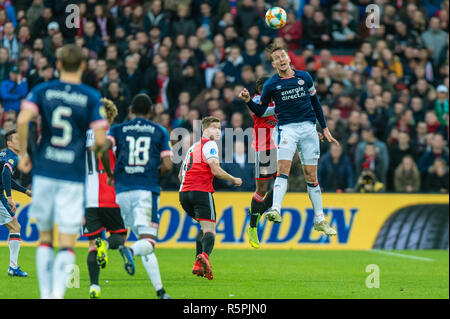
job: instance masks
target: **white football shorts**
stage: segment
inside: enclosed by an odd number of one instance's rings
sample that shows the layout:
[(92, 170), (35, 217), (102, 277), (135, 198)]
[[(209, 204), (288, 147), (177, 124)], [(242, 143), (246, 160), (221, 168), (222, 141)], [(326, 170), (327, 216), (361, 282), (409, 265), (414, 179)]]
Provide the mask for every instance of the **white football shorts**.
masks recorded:
[(278, 126), (278, 149), (277, 156), (278, 160), (292, 160), (296, 151), (298, 152), (302, 165), (318, 165), (318, 160), (320, 157), (320, 143), (317, 131), (316, 130), (316, 126), (313, 122), (307, 121), (306, 122), (294, 123)]
[(79, 233), (84, 214), (85, 188), (84, 183), (61, 180), (35, 175), (32, 182), (32, 198), (29, 215), (36, 220), (39, 231), (49, 231), (53, 229), (55, 224), (58, 224), (58, 230), (60, 234), (75, 235)]
[(5, 208), (5, 204), (3, 204), (0, 200), (0, 225), (5, 225), (9, 223), (13, 220), (13, 218), (6, 207)]
[(145, 190), (132, 190), (123, 192), (116, 195), (116, 201), (120, 208), (122, 217), (126, 227), (129, 227), (137, 236), (144, 235), (152, 235), (156, 237), (158, 232), (159, 222), (158, 203), (159, 205), (159, 195)]

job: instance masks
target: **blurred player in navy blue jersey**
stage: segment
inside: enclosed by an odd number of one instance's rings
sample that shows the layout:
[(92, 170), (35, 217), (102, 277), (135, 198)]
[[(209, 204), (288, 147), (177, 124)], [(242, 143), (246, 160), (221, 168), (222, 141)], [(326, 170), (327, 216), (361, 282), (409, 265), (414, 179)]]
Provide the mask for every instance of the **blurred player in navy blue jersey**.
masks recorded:
[(109, 159), (106, 155), (102, 157), (102, 162), (107, 173), (110, 177), (110, 185), (114, 181), (117, 199), (125, 225), (130, 228), (138, 237), (138, 241), (129, 248), (123, 245), (118, 248), (124, 259), (125, 268), (130, 275), (134, 275), (135, 269), (133, 257), (140, 255), (144, 266), (157, 293), (159, 299), (169, 299), (162, 285), (158, 262), (154, 251), (159, 223), (158, 205), (160, 192), (159, 175), (172, 170), (172, 151), (169, 144), (169, 134), (165, 128), (149, 120), (152, 113), (152, 100), (145, 94), (139, 94), (133, 99), (130, 111), (132, 118), (129, 122), (113, 125), (108, 132), (105, 148), (110, 151), (115, 145), (116, 161), (113, 177), (109, 163)]
[[(36, 259), (41, 298), (63, 298), (66, 290), (66, 282), (70, 267), (76, 262), (73, 250), (83, 220), (85, 191), (85, 169), (86, 133), (89, 128), (93, 129), (95, 138), (94, 151), (99, 154), (105, 142), (108, 122), (105, 118), (105, 112), (102, 108), (101, 97), (98, 91), (81, 83), (81, 76), (86, 64), (82, 49), (74, 44), (63, 46), (57, 53), (57, 66), (61, 74), (60, 79), (47, 82), (37, 85), (22, 102), (21, 111), (18, 117), (18, 129), (20, 148), (18, 169), (28, 174), (32, 166), (27, 150), (28, 129), (30, 121), (36, 116), (40, 115), (42, 120), (41, 140), (34, 154), (32, 187), (33, 197), (30, 209), (30, 216), (36, 219), (40, 237), (40, 244), (37, 250)], [(54, 224), (58, 224), (59, 236), (59, 251), (54, 257), (53, 246)]]
[(317, 179), (317, 167), (320, 154), (319, 136), (315, 126), (318, 120), (322, 128), (324, 137), (330, 142), (339, 144), (329, 132), (320, 102), (317, 96), (312, 77), (308, 72), (291, 69), (289, 54), (285, 48), (274, 44), (269, 49), (272, 65), (277, 72), (264, 83), (259, 105), (250, 98), (249, 92), (245, 88), (238, 96), (244, 100), (256, 116), (268, 115), (266, 112), (271, 102), (276, 103), (273, 112), (277, 115), (278, 123), (278, 149), (277, 153), (278, 165), (278, 172), (273, 189), (273, 204), (271, 210), (266, 214), (266, 218), (276, 223), (280, 223), (282, 219), (280, 212), (283, 199), (287, 190), (287, 181), (291, 166), (293, 157), (296, 151), (299, 155), (306, 180), (308, 193), (314, 209), (314, 228), (328, 235), (336, 235), (336, 231), (328, 225), (323, 215), (321, 191)]
[[(4, 225), (8, 228), (9, 232), (10, 265), (8, 271), (8, 275), (12, 276), (27, 277), (28, 275), (26, 272), (22, 271), (18, 265), (18, 257), (20, 249), (20, 232), (21, 228), (15, 216), (16, 205), (11, 196), (11, 189), (13, 189), (31, 196), (31, 191), (16, 183), (12, 178), (13, 175), (18, 163), (19, 143), (17, 133), (14, 129), (6, 133), (5, 137), (7, 148), (0, 152), (0, 166), (2, 169), (2, 176), (0, 180), (0, 225)], [(4, 193), (6, 193), (6, 199), (4, 194)]]

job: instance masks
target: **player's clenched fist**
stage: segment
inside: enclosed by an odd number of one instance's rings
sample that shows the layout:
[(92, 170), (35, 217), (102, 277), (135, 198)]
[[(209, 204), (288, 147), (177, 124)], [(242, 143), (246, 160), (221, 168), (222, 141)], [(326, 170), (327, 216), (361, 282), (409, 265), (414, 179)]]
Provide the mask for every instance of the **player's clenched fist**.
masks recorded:
[(238, 96), (238, 97), (246, 102), (248, 102), (250, 99), (250, 95), (247, 89), (245, 87), (240, 93)]
[(234, 186), (238, 186), (238, 187), (242, 185), (242, 179), (240, 178), (234, 178), (233, 182)]

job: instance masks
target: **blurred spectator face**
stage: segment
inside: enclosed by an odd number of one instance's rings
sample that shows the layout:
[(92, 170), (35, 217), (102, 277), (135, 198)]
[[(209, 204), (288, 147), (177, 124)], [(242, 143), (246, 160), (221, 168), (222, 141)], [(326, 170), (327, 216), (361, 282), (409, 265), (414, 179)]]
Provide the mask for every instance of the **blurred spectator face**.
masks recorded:
[(227, 102), (231, 102), (234, 98), (235, 97), (234, 90), (231, 88), (227, 87), (223, 89), (224, 100)]
[(249, 7), (253, 7), (254, 3), (254, 1), (252, 0), (243, 0), (243, 6)]
[(259, 30), (258, 26), (254, 25), (255, 26), (251, 26), (248, 30), (248, 33), (250, 37), (251, 38), (256, 39), (258, 38), (260, 34), (260, 30)]
[(183, 76), (188, 77), (186, 78), (190, 78), (194, 77), (195, 73), (195, 71), (192, 65), (186, 65), (184, 69), (183, 70)]
[(422, 78), (417, 81), (417, 89), (419, 93), (424, 94), (426, 91), (428, 87), (428, 84), (426, 80)]
[(434, 135), (436, 134), (432, 133), (427, 133), (426, 138), (426, 142), (427, 146), (432, 147), (433, 145)]
[(372, 144), (367, 144), (365, 150), (365, 155), (369, 157), (373, 157), (376, 156), (376, 149), (374, 145)]
[(180, 61), (184, 62), (185, 64), (188, 61), (191, 56), (191, 52), (188, 48), (184, 48), (180, 50), (179, 57)]
[(308, 19), (312, 19), (314, 14), (315, 10), (313, 6), (309, 4), (306, 4), (304, 7), (303, 16)]
[(53, 35), (52, 40), (53, 45), (55, 48), (62, 47), (64, 44), (64, 40), (63, 36), (61, 32), (57, 32)]
[(405, 146), (409, 144), (410, 138), (408, 133), (404, 132), (399, 132), (398, 137), (398, 141), (400, 145)]
[(44, 46), (43, 40), (40, 38), (36, 38), (33, 44), (33, 49), (43, 50)]
[(384, 91), (382, 94), (382, 101), (385, 106), (389, 106), (391, 104), (392, 100), (392, 93), (389, 91)]
[(158, 52), (162, 59), (165, 60), (167, 59), (170, 53), (170, 49), (167, 47), (163, 45), (160, 45), (158, 48)]
[(111, 45), (107, 47), (106, 54), (106, 60), (116, 60), (118, 58), (118, 54), (117, 47), (113, 45)]
[(416, 132), (417, 130), (417, 135), (420, 137), (424, 137), (427, 133), (427, 124), (424, 122), (419, 122), (417, 125)]
[(203, 2), (200, 7), (200, 12), (202, 16), (210, 16), (211, 14), (211, 7), (209, 3)]
[(215, 73), (213, 82), (215, 87), (220, 88), (221, 88), (225, 85), (226, 81), (226, 78), (224, 73), (220, 71), (219, 71)]
[(419, 112), (421, 111), (423, 107), (423, 103), (421, 98), (417, 97), (413, 97), (411, 101), (411, 107), (414, 112)]
[(264, 67), (261, 65), (257, 65), (255, 68), (255, 72), (256, 78), (259, 78), (265, 75), (266, 73)]
[(367, 98), (365, 101), (365, 106), (366, 110), (369, 114), (373, 114), (375, 112), (376, 108), (375, 100), (372, 98)]
[(366, 42), (364, 42), (361, 47), (361, 51), (363, 52), (364, 56), (371, 56), (372, 54), (372, 47), (370, 43)]
[(217, 58), (215, 54), (211, 52), (212, 53), (208, 53), (208, 55), (206, 57), (206, 61), (208, 65), (215, 66), (217, 62), (216, 60)]
[(146, 33), (144, 32), (137, 32), (136, 35), (136, 39), (139, 45), (140, 46), (144, 46), (148, 44), (148, 37)]
[(407, 33), (406, 24), (401, 21), (396, 21), (395, 26), (396, 32), (401, 35), (405, 35)]
[(380, 81), (382, 77), (382, 73), (380, 68), (375, 66), (373, 66), (371, 72), (371, 76), (374, 80), (378, 82), (379, 81)]
[(177, 8), (177, 14), (180, 19), (184, 19), (188, 14), (189, 12), (187, 6), (186, 6), (183, 4), (179, 4)]
[(237, 33), (234, 27), (230, 26), (226, 28), (225, 27), (224, 33), (225, 39), (228, 40), (232, 40), (238, 37)]
[(8, 49), (4, 48), (0, 48), (0, 63), (2, 64), (6, 63), (9, 59), (9, 53)]
[(131, 52), (137, 52), (139, 49), (139, 45), (137, 40), (132, 39), (132, 40), (129, 41), (128, 47)]
[(435, 17), (432, 17), (429, 24), (430, 28), (434, 31), (438, 31), (440, 28), (440, 23), (439, 18)]
[(189, 92), (183, 91), (182, 91), (179, 96), (179, 98), (178, 96), (179, 104), (182, 104), (189, 105), (190, 100), (190, 96)]
[(206, 40), (208, 35), (207, 32), (207, 30), (203, 27), (199, 27), (197, 30), (196, 35), (200, 41)]
[(200, 116), (199, 111), (196, 109), (190, 109), (188, 115), (188, 121), (189, 119), (190, 123), (192, 123), (196, 120), (199, 120)]
[(42, 13), (42, 17), (47, 20), (51, 19), (53, 15), (52, 10), (51, 8), (44, 8), (43, 12)]
[(156, 103), (155, 106), (155, 116), (161, 115), (164, 111), (164, 105), (161, 103)]
[(152, 27), (149, 32), (150, 37), (152, 42), (156, 42), (160, 40), (161, 31), (160, 30), (158, 27)]
[(413, 161), (411, 157), (407, 156), (405, 156), (402, 160), (402, 167), (403, 171), (408, 172), (412, 171), (413, 167)]
[(119, 73), (117, 69), (115, 68), (113, 68), (108, 71), (108, 80), (111, 81), (117, 81), (119, 78)]
[(151, 11), (156, 15), (157, 15), (161, 12), (162, 8), (162, 1), (160, 0), (154, 0), (151, 5)]
[(169, 49), (172, 48), (173, 43), (171, 37), (168, 36), (164, 37), (164, 38), (161, 43), (169, 48)]
[(333, 160), (338, 162), (341, 157), (342, 153), (342, 147), (337, 145), (333, 143), (330, 146), (330, 154)]
[(178, 119), (179, 118), (187, 118), (189, 111), (189, 106), (186, 104), (180, 104), (180, 105), (177, 110)]
[(24, 60), (21, 60), (19, 65), (19, 69), (21, 73), (26, 73), (28, 71), (29, 67), (29, 61), (26, 59), (22, 59)]
[(119, 83), (115, 81), (111, 82), (110, 82), (108, 87), (108, 91), (112, 98), (117, 98), (119, 95), (120, 90)]
[(107, 70), (107, 65), (105, 60), (98, 60), (97, 62), (97, 66), (96, 71), (97, 75), (102, 76), (104, 76), (106, 74)]
[(199, 41), (197, 37), (195, 35), (191, 35), (188, 39), (188, 44), (189, 48), (193, 49), (197, 49), (199, 45)]
[(213, 116), (217, 117), (220, 121), (222, 123), (226, 121), (226, 117), (224, 112), (222, 111), (224, 110), (218, 109), (214, 111), (212, 115)]
[(360, 112), (356, 111), (352, 111), (348, 119), (348, 124), (352, 126), (357, 125), (359, 126), (360, 124)]
[(341, 120), (341, 110), (339, 109), (334, 109), (330, 111), (332, 112), (331, 113), (330, 115), (331, 119), (337, 123), (338, 122)]
[(255, 52), (257, 48), (257, 44), (255, 40), (251, 38), (250, 38), (245, 41), (245, 50), (248, 52)]
[(372, 142), (374, 138), (374, 135), (372, 130), (371, 129), (367, 130), (369, 129), (364, 129), (362, 132), (362, 136), (361, 134), (362, 139), (366, 142)]
[(164, 61), (161, 56), (162, 55), (156, 54), (155, 54), (153, 58), (152, 63), (155, 67), (156, 66), (161, 62)]
[(88, 71), (95, 72), (95, 71), (97, 67), (97, 60), (95, 59), (89, 59), (88, 64)]
[(127, 70), (128, 71), (132, 73), (137, 69), (137, 62), (133, 55), (131, 55), (127, 57), (125, 62), (125, 66)]
[(417, 8), (415, 4), (413, 4), (411, 3), (407, 5), (406, 11), (408, 18), (412, 19), (413, 18), (415, 11), (416, 13)]
[(438, 120), (436, 115), (434, 111), (428, 111), (425, 116), (425, 121), (430, 127), (430, 125), (434, 125)]
[(245, 88), (241, 85), (235, 85), (234, 90), (235, 97), (236, 96), (240, 95), (238, 94)]
[(335, 97), (339, 96), (342, 92), (343, 91), (343, 87), (342, 87), (341, 83), (335, 82), (334, 84), (333, 82), (332, 89), (332, 93), (334, 97)]
[(396, 114), (397, 116), (401, 116), (400, 115), (403, 111), (405, 109), (405, 105), (402, 103), (398, 102), (394, 104), (394, 114)]
[(218, 35), (214, 36), (213, 43), (214, 41), (214, 46), (217, 48), (223, 48), (225, 45), (225, 38), (220, 34), (216, 34)]
[(53, 78), (54, 70), (52, 66), (51, 65), (47, 65), (49, 66), (44, 67), (42, 71), (42, 77), (43, 77), (45, 81), (51, 80)]
[(125, 38), (125, 32), (123, 28), (119, 27), (115, 29), (115, 38), (117, 39), (121, 39)]
[(243, 122), (243, 117), (241, 113), (240, 112), (236, 112), (232, 114), (230, 122), (232, 128), (235, 129), (242, 128)]
[(175, 41), (175, 45), (179, 48), (182, 48), (186, 46), (186, 38), (184, 34), (178, 34), (176, 37)]
[(410, 97), (409, 91), (406, 89), (404, 89), (400, 91), (399, 101), (405, 105), (407, 105), (409, 101)]
[(207, 106), (209, 113), (210, 114), (212, 114), (215, 110), (219, 109), (220, 105), (219, 106), (219, 101), (215, 99), (211, 99), (210, 101), (209, 99)]
[(253, 71), (251, 68), (244, 67), (242, 71), (241, 77), (245, 84), (246, 83), (247, 83), (255, 81), (255, 79)]
[(7, 132), (11, 131), (11, 130), (15, 129), (15, 125), (13, 121), (5, 121), (3, 125), (4, 131)]
[(220, 90), (217, 88), (213, 88), (215, 87), (211, 88), (210, 93), (210, 97), (215, 99), (219, 100), (220, 96)]
[(446, 142), (441, 134), (434, 134), (434, 136), (432, 142), (432, 147), (434, 152), (437, 153), (441, 153), (444, 147)]
[(103, 17), (103, 6), (99, 4), (97, 4), (94, 9), (94, 13), (95, 17)]
[(84, 34), (89, 37), (92, 37), (94, 35), (95, 31), (95, 24), (93, 22), (89, 21), (85, 23), (84, 28)]
[(157, 71), (159, 75), (167, 76), (169, 73), (168, 65), (167, 62), (163, 61), (164, 62), (160, 62), (157, 66)]
[(434, 163), (434, 170), (435, 174), (439, 177), (441, 177), (445, 176), (447, 172), (447, 168), (446, 163), (444, 160), (440, 159), (436, 159)]
[(316, 11), (315, 13), (314, 11), (313, 19), (316, 24), (321, 24), (324, 20), (325, 19), (324, 14), (320, 11)]

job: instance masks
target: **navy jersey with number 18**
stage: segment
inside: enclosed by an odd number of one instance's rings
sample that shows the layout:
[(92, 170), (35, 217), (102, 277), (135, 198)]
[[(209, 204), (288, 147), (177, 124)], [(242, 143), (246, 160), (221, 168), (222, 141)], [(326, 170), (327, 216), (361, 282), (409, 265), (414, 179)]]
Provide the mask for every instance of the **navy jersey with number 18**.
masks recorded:
[(113, 143), (116, 147), (116, 164), (114, 170), (114, 183), (117, 194), (125, 191), (136, 190), (147, 190), (159, 194), (160, 192), (158, 173), (159, 167), (161, 163), (161, 158), (173, 155), (169, 143), (169, 134), (165, 128), (144, 118), (135, 118), (129, 122), (113, 125), (107, 134), (107, 136)]
[(55, 80), (36, 85), (23, 102), (22, 107), (32, 110), (36, 115), (40, 114), (42, 119), (41, 140), (34, 154), (33, 174), (56, 179), (77, 182), (85, 182), (85, 161), (86, 133), (89, 128), (95, 129), (99, 127), (106, 128), (109, 124), (105, 118), (106, 114), (101, 103), (101, 97), (98, 91), (84, 84), (69, 83), (58, 80)]

